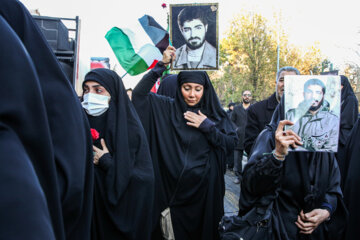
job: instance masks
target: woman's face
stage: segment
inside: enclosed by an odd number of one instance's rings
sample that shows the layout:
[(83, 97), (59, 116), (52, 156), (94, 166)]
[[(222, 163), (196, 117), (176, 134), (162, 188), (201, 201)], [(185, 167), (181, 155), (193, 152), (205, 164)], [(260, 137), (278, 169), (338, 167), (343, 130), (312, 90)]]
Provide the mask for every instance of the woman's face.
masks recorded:
[(110, 97), (110, 93), (101, 85), (97, 82), (93, 81), (86, 81), (83, 88), (83, 95), (89, 93), (97, 94), (101, 95), (108, 96)]
[(194, 106), (199, 103), (203, 95), (204, 89), (203, 85), (195, 83), (183, 83), (181, 87), (181, 92), (183, 96), (185, 103), (189, 106)]

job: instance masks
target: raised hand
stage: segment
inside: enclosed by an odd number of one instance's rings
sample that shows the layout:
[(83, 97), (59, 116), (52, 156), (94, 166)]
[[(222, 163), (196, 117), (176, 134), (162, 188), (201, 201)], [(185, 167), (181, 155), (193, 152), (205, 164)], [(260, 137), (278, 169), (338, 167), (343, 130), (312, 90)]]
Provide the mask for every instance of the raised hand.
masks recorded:
[(295, 148), (300, 145), (302, 145), (301, 138), (295, 133), (291, 130), (288, 130), (284, 131), (284, 126), (287, 125), (293, 125), (293, 122), (292, 122), (288, 120), (284, 120), (280, 121), (277, 129), (275, 133), (275, 146), (276, 144), (275, 150), (275, 154), (280, 156), (284, 156), (287, 155), (288, 151), (288, 147), (291, 146)]

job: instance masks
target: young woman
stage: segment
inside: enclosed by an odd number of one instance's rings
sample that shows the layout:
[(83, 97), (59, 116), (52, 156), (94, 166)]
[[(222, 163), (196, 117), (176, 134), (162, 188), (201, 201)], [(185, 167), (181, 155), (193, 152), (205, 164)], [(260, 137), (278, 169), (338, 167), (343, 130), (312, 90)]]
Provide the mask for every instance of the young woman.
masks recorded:
[(152, 227), (152, 213), (154, 190), (154, 174), (146, 136), (136, 112), (129, 99), (120, 77), (113, 71), (106, 69), (95, 69), (87, 74), (83, 83), (83, 100), (82, 104), (88, 116), (90, 127), (100, 135), (94, 142), (95, 185), (94, 194), (94, 204), (92, 234), (92, 239), (124, 239), (129, 240), (150, 239)]
[(223, 213), (223, 199), (225, 191), (224, 183), (225, 161), (227, 154), (233, 152), (237, 139), (236, 134), (226, 113), (222, 108), (212, 85), (206, 73), (198, 71), (186, 72), (179, 72), (177, 79), (177, 89), (175, 98), (171, 98), (149, 93), (156, 80), (160, 77), (175, 54), (175, 48), (169, 46), (163, 55), (163, 60), (156, 65), (154, 69), (144, 76), (133, 92), (133, 102), (142, 122), (148, 137), (155, 172), (156, 188), (154, 220), (156, 224), (153, 239), (160, 239), (160, 216), (162, 212), (162, 223), (163, 236), (173, 240), (171, 232), (176, 239), (199, 240), (203, 239), (210, 240), (219, 238), (217, 231), (218, 225)]

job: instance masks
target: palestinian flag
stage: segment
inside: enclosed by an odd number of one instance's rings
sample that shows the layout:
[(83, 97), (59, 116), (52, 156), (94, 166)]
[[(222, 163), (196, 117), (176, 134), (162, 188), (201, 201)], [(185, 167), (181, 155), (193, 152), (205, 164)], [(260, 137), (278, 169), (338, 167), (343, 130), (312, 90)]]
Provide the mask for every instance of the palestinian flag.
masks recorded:
[[(107, 33), (105, 37), (109, 43), (121, 66), (132, 76), (145, 72), (145, 71), (154, 67), (158, 61), (162, 60), (162, 51), (166, 49), (167, 45), (163, 49), (163, 43), (159, 37), (162, 33), (157, 30), (157, 28), (167, 33), (152, 17), (146, 15), (139, 19), (138, 27), (131, 29), (114, 27), (109, 31)], [(161, 47), (161, 50), (157, 47)]]
[(136, 35), (131, 29), (113, 27), (105, 36), (111, 47), (120, 64), (129, 74), (133, 76), (142, 73), (156, 65), (156, 63), (162, 59), (162, 55), (159, 49), (154, 46), (150, 39), (142, 29), (143, 34), (140, 32), (136, 31)]
[(141, 25), (152, 41), (153, 43), (160, 51), (162, 53), (165, 51), (169, 44), (169, 33), (165, 30), (155, 21), (153, 17), (146, 15), (145, 15), (139, 19), (139, 21)]

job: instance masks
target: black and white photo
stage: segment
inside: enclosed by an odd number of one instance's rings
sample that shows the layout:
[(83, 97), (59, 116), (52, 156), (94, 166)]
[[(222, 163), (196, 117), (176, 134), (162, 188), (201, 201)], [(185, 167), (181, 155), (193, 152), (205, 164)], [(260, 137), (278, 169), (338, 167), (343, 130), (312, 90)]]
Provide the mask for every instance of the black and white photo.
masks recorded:
[(218, 5), (216, 2), (211, 4), (182, 4), (170, 5), (170, 14), (171, 24), (170, 22), (171, 40), (173, 45), (176, 49), (176, 58), (173, 62), (172, 67), (175, 70), (214, 70), (218, 69)]

